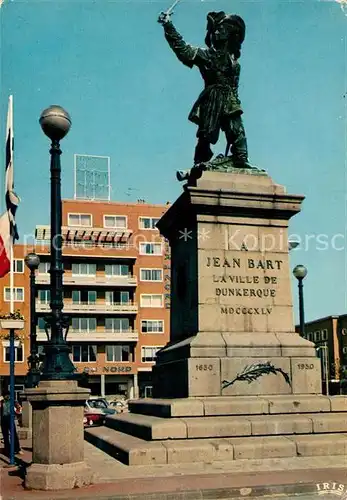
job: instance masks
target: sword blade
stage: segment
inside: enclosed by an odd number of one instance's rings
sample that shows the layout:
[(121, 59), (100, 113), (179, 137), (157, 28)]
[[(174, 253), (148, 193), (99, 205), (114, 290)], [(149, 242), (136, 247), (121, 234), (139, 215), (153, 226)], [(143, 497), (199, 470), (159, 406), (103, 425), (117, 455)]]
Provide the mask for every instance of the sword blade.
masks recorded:
[(176, 6), (181, 0), (175, 0), (175, 1), (172, 5), (165, 13), (167, 15), (171, 14), (173, 10)]

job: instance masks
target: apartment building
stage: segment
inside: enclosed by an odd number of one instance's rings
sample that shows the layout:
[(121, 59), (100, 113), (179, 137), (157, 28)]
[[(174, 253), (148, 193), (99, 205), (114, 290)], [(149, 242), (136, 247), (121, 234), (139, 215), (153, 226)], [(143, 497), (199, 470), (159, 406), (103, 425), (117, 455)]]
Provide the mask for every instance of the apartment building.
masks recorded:
[[(152, 205), (141, 202), (131, 204), (80, 200), (63, 200), (63, 273), (64, 313), (70, 320), (70, 326), (65, 335), (71, 348), (71, 357), (78, 373), (84, 373), (92, 394), (106, 396), (124, 394), (127, 398), (151, 396), (151, 371), (157, 351), (169, 341), (170, 281), (170, 256), (168, 246), (156, 228), (156, 224), (169, 205)], [(40, 256), (40, 266), (36, 277), (37, 288), (36, 309), (38, 317), (37, 334), (41, 352), (47, 339), (44, 316), (50, 311), (49, 273), (50, 261), (50, 226), (37, 225), (35, 233), (36, 242), (34, 250)], [(27, 319), (29, 312), (26, 307), (29, 290), (28, 272), (24, 270), (23, 276), (16, 280), (23, 290), (19, 294), (17, 303)], [(28, 343), (24, 339), (23, 358), (28, 356)], [(8, 369), (3, 361), (0, 366), (0, 376)], [(22, 377), (24, 370), (17, 369), (18, 376)], [(29, 320), (25, 324), (29, 329)], [(18, 386), (23, 380), (18, 379)], [(20, 245), (17, 250), (20, 254)]]

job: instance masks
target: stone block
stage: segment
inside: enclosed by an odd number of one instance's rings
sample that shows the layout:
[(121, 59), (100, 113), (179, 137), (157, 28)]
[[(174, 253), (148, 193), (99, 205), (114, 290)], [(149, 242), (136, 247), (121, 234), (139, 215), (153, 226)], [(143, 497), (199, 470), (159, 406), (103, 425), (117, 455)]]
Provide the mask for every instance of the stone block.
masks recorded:
[(279, 458), (292, 457), (296, 456), (296, 447), (294, 443), (285, 437), (253, 437), (248, 439), (242, 438), (236, 438), (228, 440), (233, 446), (234, 450), (234, 460), (247, 459), (261, 459)]
[(93, 427), (85, 429), (85, 439), (92, 444), (106, 453), (127, 465), (133, 466), (156, 465), (167, 464), (167, 454), (166, 449), (161, 442), (153, 442), (145, 441), (136, 437), (128, 435), (107, 427), (102, 426), (100, 427)]
[(281, 346), (279, 341), (274, 333), (263, 334), (258, 334), (256, 335), (248, 333), (224, 333), (223, 336), (226, 346), (227, 357), (281, 357)]
[(151, 416), (139, 414), (125, 413), (106, 417), (106, 423), (107, 427), (111, 428), (124, 433), (146, 440), (182, 439), (187, 438), (187, 430), (185, 422), (178, 418), (173, 419), (161, 418), (155, 416)]
[(214, 450), (214, 461), (230, 461), (234, 459), (234, 452), (233, 445), (226, 439), (216, 439), (214, 440), (209, 440), (209, 443), (213, 446)]
[(297, 455), (302, 457), (315, 456), (324, 456), (329, 457), (335, 455), (347, 456), (347, 435), (343, 434), (339, 434), (337, 435), (321, 435), (299, 436), (291, 436), (287, 437), (294, 442), (297, 448)]
[(27, 428), (21, 427), (17, 429), (17, 433), (19, 440), (31, 440), (32, 438), (32, 428)]
[(269, 406), (267, 401), (258, 397), (230, 397), (226, 396), (222, 398), (207, 398), (203, 400), (205, 416), (232, 415), (266, 414), (268, 413), (268, 408)]
[(343, 432), (347, 432), (347, 414), (339, 413), (334, 414), (314, 414), (310, 415), (313, 425), (313, 433), (326, 433)]
[(336, 412), (346, 412), (347, 410), (347, 396), (332, 396), (326, 399), (330, 399), (331, 411)]
[(310, 416), (292, 415), (268, 415), (266, 416), (248, 416), (247, 419), (251, 421), (252, 436), (270, 435), (302, 434), (307, 434), (312, 433), (313, 429), (312, 421)]
[(64, 405), (58, 406), (40, 406), (36, 409), (34, 404), (33, 411), (33, 462), (36, 464), (63, 464), (84, 462), (84, 449), (83, 426), (84, 409), (83, 406), (70, 406)]
[(330, 403), (329, 398), (322, 396), (297, 395), (299, 396), (289, 395), (291, 396), (272, 396), (266, 398), (269, 405), (269, 414), (294, 413), (301, 413), (324, 412), (330, 412)]
[(200, 331), (190, 340), (190, 357), (199, 358), (223, 357), (227, 355), (226, 348), (226, 344), (222, 334), (219, 332), (208, 332)]
[(204, 415), (204, 404), (202, 400), (192, 399), (194, 398), (171, 400), (146, 398), (142, 400), (133, 400), (128, 403), (129, 409), (131, 413), (155, 416), (164, 418), (202, 416)]
[(220, 377), (221, 377), (220, 359), (208, 358), (192, 358), (187, 360), (188, 370), (188, 394), (190, 397), (209, 396), (219, 396), (221, 393)]
[(52, 490), (56, 491), (61, 490), (65, 490), (84, 487), (93, 483), (93, 471), (83, 462), (58, 465), (60, 464), (42, 464), (34, 463), (26, 470), (25, 486), (27, 489), (42, 490), (47, 491)]
[(22, 423), (22, 427), (30, 429), (32, 428), (32, 406), (29, 401), (25, 400), (22, 403), (22, 417), (21, 421)]
[(251, 298), (246, 301), (239, 302), (235, 305), (225, 305), (216, 303), (210, 304), (205, 303), (199, 305), (199, 319), (201, 327), (204, 331), (237, 332), (274, 332), (281, 331), (285, 332), (290, 331), (293, 327), (292, 307), (288, 306), (276, 306), (276, 312), (271, 305), (259, 307)]
[(215, 447), (211, 443), (206, 440), (191, 440), (187, 441), (170, 441), (162, 442), (167, 451), (167, 463), (171, 464), (192, 463), (196, 462), (209, 463), (213, 462), (215, 454)]
[(251, 435), (251, 423), (244, 418), (220, 417), (202, 417), (204, 418), (194, 417), (195, 418), (181, 419), (185, 422), (187, 429), (187, 439), (200, 438), (224, 437), (235, 436), (240, 436)]
[(209, 396), (221, 396), (220, 371), (220, 358), (190, 358), (160, 365), (156, 365), (154, 370), (156, 383), (155, 385), (154, 396), (160, 398), (179, 398)]
[[(234, 381), (233, 384), (222, 390), (222, 395), (234, 395), (236, 396), (276, 394), (287, 394), (291, 393), (291, 387), (286, 380), (285, 375), (290, 377), (290, 362), (289, 358), (275, 357), (277, 358), (227, 358), (221, 359), (221, 382), (226, 381), (230, 382)], [(255, 376), (263, 371), (261, 375), (249, 383), (245, 378), (236, 380), (246, 369), (250, 376)], [(277, 370), (276, 374), (272, 373), (268, 373), (264, 367), (257, 368), (258, 365), (264, 365), (269, 362)]]
[(319, 359), (310, 357), (308, 358), (291, 358), (292, 387), (293, 394), (321, 394), (321, 363)]
[(275, 334), (280, 343), (282, 356), (297, 357), (312, 357), (317, 358), (317, 354), (316, 352), (314, 343), (313, 343), (302, 337), (297, 333), (293, 332), (277, 333)]

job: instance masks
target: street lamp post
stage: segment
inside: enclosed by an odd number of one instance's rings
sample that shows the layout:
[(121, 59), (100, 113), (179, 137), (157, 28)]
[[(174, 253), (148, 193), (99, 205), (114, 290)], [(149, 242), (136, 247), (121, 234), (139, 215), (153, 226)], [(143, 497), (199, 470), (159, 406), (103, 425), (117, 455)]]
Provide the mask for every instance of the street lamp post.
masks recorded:
[(30, 355), (28, 359), (29, 371), (28, 371), (26, 384), (29, 389), (37, 386), (40, 380), (39, 361), (36, 332), (37, 320), (35, 299), (36, 301), (36, 292), (35, 273), (39, 266), (40, 262), (39, 256), (34, 253), (29, 253), (25, 258), (25, 263), (30, 271)]
[[(63, 303), (63, 278), (62, 249), (62, 237), (61, 233), (62, 223), (61, 185), (60, 142), (69, 131), (71, 124), (70, 116), (62, 107), (54, 105), (41, 112), (40, 124), (43, 131), (52, 141), (50, 152), (51, 156), (50, 170), (51, 174), (51, 255), (50, 278), (50, 290), (51, 298), (50, 303), (51, 313), (46, 319), (46, 332), (49, 339), (45, 346), (45, 356), (42, 376), (42, 380), (68, 380), (74, 378), (75, 368), (69, 356), (70, 350), (66, 340), (69, 323), (66, 317), (62, 315)], [(50, 330), (50, 337), (47, 331)]]
[(52, 141), (50, 152), (51, 156), (51, 244), (50, 277), (50, 314), (45, 318), (46, 322), (45, 328), (48, 339), (45, 345), (45, 354), (39, 387), (26, 389), (25, 393), (32, 406), (33, 417), (32, 422), (33, 449), (31, 465), (26, 469), (25, 485), (27, 489), (55, 490), (72, 489), (78, 486), (88, 486), (91, 482), (94, 474), (84, 459), (84, 445), (83, 422), (85, 401), (89, 398), (90, 390), (78, 386), (75, 368), (70, 358), (70, 349), (66, 341), (69, 323), (63, 313), (63, 288), (62, 237), (61, 233), (62, 223), (60, 146), (59, 142), (69, 131), (71, 123), (68, 113), (59, 106), (51, 106), (41, 113), (40, 123), (44, 132)]
[(303, 287), (303, 281), (307, 274), (307, 270), (305, 266), (301, 265), (298, 265), (294, 268), (293, 273), (295, 277), (298, 281), (299, 297), (299, 308), (300, 328), (300, 332), (301, 336), (304, 336), (305, 332), (304, 306)]

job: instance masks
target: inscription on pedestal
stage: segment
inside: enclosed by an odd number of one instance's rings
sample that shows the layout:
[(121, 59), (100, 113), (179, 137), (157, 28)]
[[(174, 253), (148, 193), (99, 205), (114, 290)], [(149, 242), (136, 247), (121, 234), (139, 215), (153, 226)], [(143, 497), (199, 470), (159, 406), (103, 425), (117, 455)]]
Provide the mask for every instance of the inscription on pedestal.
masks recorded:
[[(246, 253), (242, 257), (224, 256), (223, 258), (216, 256), (206, 256), (204, 263), (205, 267), (213, 270), (211, 281), (212, 293), (220, 303), (220, 314), (225, 315), (268, 315), (272, 314), (273, 310), (271, 306), (272, 301), (277, 295), (277, 291), (280, 279), (277, 273), (282, 271), (283, 260), (277, 259), (261, 259), (251, 258)], [(245, 298), (257, 299), (257, 307), (248, 307), (237, 304), (233, 304), (239, 297), (242, 303)], [(263, 305), (258, 306), (258, 302), (265, 298)]]

